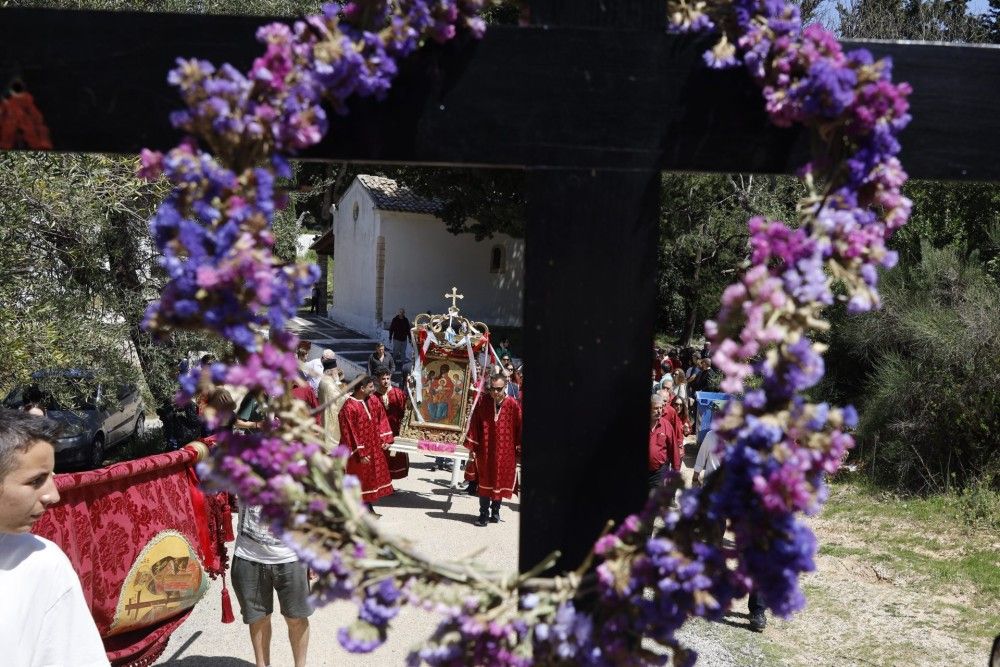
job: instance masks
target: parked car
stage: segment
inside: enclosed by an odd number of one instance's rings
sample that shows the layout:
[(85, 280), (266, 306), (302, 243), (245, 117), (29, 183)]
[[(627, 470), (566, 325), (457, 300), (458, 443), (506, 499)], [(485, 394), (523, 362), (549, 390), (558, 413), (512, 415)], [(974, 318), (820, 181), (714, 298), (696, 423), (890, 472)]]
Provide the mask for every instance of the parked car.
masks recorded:
[[(4, 407), (17, 409), (29, 402), (39, 402), (46, 412), (47, 417), (61, 424), (62, 432), (55, 442), (55, 460), (57, 473), (72, 469), (92, 469), (101, 467), (108, 451), (130, 437), (141, 437), (145, 431), (145, 415), (140, 393), (134, 384), (121, 384), (113, 386), (92, 383), (95, 374), (89, 370), (73, 369), (40, 370), (32, 374), (33, 384), (14, 388), (3, 401)], [(71, 388), (66, 392), (73, 398), (59, 401), (47, 387), (53, 382), (65, 383)], [(75, 383), (88, 389), (74, 392), (71, 387)]]

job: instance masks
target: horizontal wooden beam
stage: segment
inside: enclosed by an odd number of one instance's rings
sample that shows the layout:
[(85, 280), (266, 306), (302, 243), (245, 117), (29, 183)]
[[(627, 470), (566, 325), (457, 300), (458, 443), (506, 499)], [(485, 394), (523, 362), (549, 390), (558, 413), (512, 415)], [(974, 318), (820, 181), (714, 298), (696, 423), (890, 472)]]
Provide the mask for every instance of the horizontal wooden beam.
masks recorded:
[[(742, 70), (718, 72), (705, 69), (699, 57), (711, 39), (667, 35), (658, 30), (622, 30), (543, 26), (529, 28), (493, 27), (482, 42), (467, 41), (426, 49), (405, 64), (393, 92), (384, 103), (359, 99), (348, 117), (335, 120), (328, 140), (306, 155), (305, 159), (621, 170), (644, 169), (737, 172), (792, 172), (804, 161), (808, 142), (803, 132), (769, 127), (758, 92)], [(35, 96), (59, 151), (135, 153), (142, 147), (166, 148), (179, 138), (167, 123), (167, 115), (179, 101), (164, 79), (176, 56), (195, 56), (246, 68), (261, 50), (252, 35), (264, 18), (4, 9), (0, 10), (0, 86), (16, 80)], [(894, 59), (896, 79), (913, 83), (913, 123), (905, 133), (903, 161), (912, 175), (926, 178), (1000, 180), (1000, 116), (994, 113), (1000, 78), (1000, 47), (872, 42), (865, 47)]]

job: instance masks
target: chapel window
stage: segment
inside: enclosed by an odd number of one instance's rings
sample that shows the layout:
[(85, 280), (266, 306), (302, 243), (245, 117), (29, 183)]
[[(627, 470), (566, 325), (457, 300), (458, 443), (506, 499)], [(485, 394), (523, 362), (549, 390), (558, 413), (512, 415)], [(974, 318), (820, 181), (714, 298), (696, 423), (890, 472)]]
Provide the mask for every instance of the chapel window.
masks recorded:
[(504, 250), (502, 246), (497, 245), (492, 248), (490, 260), (490, 273), (501, 273), (504, 269)]

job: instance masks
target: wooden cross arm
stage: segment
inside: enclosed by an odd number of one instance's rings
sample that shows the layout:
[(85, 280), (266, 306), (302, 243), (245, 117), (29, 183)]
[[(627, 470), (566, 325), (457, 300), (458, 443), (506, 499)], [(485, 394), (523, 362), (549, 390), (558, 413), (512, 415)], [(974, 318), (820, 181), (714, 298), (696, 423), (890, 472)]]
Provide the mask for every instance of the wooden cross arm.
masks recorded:
[[(541, 166), (618, 170), (651, 169), (790, 173), (804, 161), (808, 139), (800, 132), (769, 127), (759, 93), (742, 70), (715, 72), (704, 68), (700, 56), (712, 38), (672, 36), (657, 30), (492, 27), (482, 42), (465, 39), (451, 45), (427, 49), (406, 63), (387, 101), (357, 100), (349, 117), (335, 119), (328, 140), (307, 154), (306, 159), (495, 166)], [(252, 35), (268, 18), (23, 9), (1, 9), (0, 14), (0, 86), (19, 80), (35, 98), (50, 130), (55, 150), (134, 153), (143, 147), (167, 148), (179, 138), (167, 123), (168, 112), (179, 107), (179, 99), (165, 79), (177, 56), (197, 57), (246, 69), (261, 49)], [(996, 106), (1000, 76), (1000, 47), (876, 42), (864, 44), (878, 55), (892, 55), (897, 79), (913, 83), (913, 124), (904, 134), (904, 164), (913, 176), (958, 179), (1000, 179), (1000, 119), (988, 110)]]

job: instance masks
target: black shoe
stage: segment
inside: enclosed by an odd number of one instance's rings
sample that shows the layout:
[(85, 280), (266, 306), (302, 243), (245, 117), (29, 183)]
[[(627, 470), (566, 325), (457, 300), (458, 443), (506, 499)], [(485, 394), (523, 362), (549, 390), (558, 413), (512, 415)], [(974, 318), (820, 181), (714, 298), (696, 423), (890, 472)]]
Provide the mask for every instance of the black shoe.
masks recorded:
[(476, 522), (477, 526), (483, 527), (487, 526), (488, 520), (488, 514), (480, 514)]
[(489, 519), (489, 522), (494, 523), (499, 523), (500, 521), (499, 513), (492, 513)]
[(763, 632), (767, 625), (765, 612), (761, 611), (751, 615), (750, 620), (750, 629), (755, 632)]

